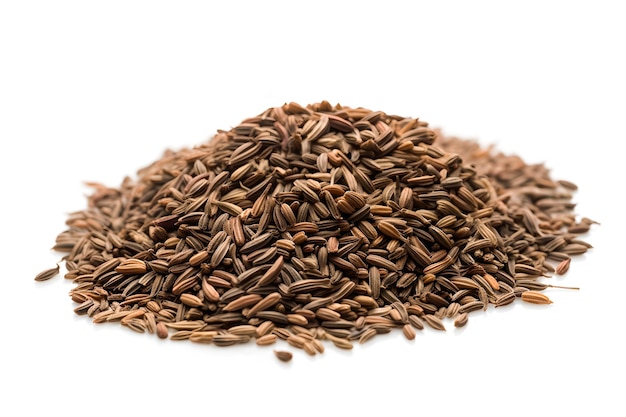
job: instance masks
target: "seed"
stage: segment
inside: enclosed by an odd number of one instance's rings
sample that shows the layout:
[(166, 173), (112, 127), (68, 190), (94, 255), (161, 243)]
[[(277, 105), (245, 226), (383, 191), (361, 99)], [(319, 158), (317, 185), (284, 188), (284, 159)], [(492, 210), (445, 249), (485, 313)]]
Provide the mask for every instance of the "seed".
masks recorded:
[(199, 307), (203, 305), (203, 304), (202, 300), (198, 297), (191, 294), (185, 293), (186, 294), (181, 294), (180, 299), (181, 302), (186, 305), (192, 307)]
[(58, 274), (60, 269), (58, 263), (56, 267), (45, 270), (36, 275), (35, 280), (36, 281), (45, 281), (52, 278)]
[(463, 327), (467, 324), (468, 318), (468, 313), (462, 313), (456, 318), (454, 322), (454, 326), (458, 328)]
[(284, 263), (284, 258), (281, 256), (279, 256), (272, 265), (265, 273), (260, 279), (257, 284), (257, 286), (263, 286), (271, 283), (280, 273), (283, 267)]
[(259, 302), (263, 298), (257, 294), (249, 294), (247, 295), (243, 295), (237, 298), (229, 303), (225, 306), (223, 308), (224, 311), (234, 311), (241, 310), (247, 307), (254, 305)]
[(495, 304), (495, 308), (507, 305), (513, 303), (515, 300), (516, 296), (514, 292), (509, 292), (504, 294), (497, 297), (494, 304)]
[(490, 274), (484, 274), (483, 277), (494, 291), (498, 291), (500, 288), (500, 286), (497, 280)]
[(137, 259), (128, 259), (121, 262), (119, 266), (115, 268), (115, 271), (122, 274), (127, 275), (143, 274), (147, 271), (147, 267), (145, 262), (141, 260)]
[(445, 326), (441, 320), (437, 317), (436, 316), (431, 314), (428, 314), (423, 317), (427, 324), (432, 328), (436, 330), (445, 331)]
[(384, 268), (390, 271), (394, 271), (398, 269), (397, 268), (395, 264), (381, 256), (377, 255), (370, 255), (366, 257), (366, 261), (370, 264), (377, 267)]
[(560, 262), (557, 266), (555, 271), (557, 275), (564, 275), (569, 269), (571, 261), (571, 258), (568, 257)]
[(536, 291), (530, 290), (522, 293), (521, 295), (521, 299), (526, 302), (536, 304), (550, 304), (553, 302), (544, 294)]
[(411, 340), (415, 339), (416, 335), (415, 331), (412, 326), (411, 324), (406, 324), (402, 327), (402, 331), (406, 339)]
[(406, 242), (406, 239), (398, 230), (393, 224), (386, 221), (379, 221), (377, 225), (379, 230), (385, 235), (393, 239), (396, 239), (401, 241)]
[(275, 355), (280, 361), (285, 362), (289, 362), (293, 358), (293, 354), (291, 352), (279, 350), (275, 350), (274, 353)]
[(168, 329), (166, 325), (162, 322), (158, 322), (156, 326), (156, 333), (158, 337), (162, 339), (166, 339), (168, 336)]
[(256, 344), (260, 346), (264, 346), (273, 344), (277, 341), (277, 336), (273, 334), (266, 334), (256, 339)]
[(189, 336), (189, 340), (195, 343), (212, 343), (217, 335), (218, 333), (215, 331), (193, 331)]

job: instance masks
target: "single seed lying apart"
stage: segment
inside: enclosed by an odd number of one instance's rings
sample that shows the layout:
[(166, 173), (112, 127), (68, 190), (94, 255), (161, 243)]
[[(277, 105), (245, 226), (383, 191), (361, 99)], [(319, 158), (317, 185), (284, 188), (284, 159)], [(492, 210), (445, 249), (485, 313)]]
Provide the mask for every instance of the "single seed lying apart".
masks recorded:
[(275, 350), (274, 353), (277, 358), (281, 361), (285, 362), (289, 362), (292, 359), (293, 355), (291, 352), (279, 350)]
[(551, 304), (552, 302), (549, 297), (542, 293), (532, 290), (522, 292), (521, 299), (526, 302), (536, 304)]
[(60, 268), (58, 264), (57, 263), (56, 267), (45, 270), (39, 273), (34, 277), (35, 281), (45, 281), (50, 279), (57, 275), (58, 275)]

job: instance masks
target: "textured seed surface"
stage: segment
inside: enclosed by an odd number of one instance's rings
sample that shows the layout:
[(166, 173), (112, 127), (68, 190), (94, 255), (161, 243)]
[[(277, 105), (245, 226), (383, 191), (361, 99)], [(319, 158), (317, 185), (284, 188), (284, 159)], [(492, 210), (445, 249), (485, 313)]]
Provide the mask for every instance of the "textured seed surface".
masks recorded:
[[(542, 291), (553, 286), (543, 278), (568, 273), (572, 258), (593, 249), (578, 236), (589, 232), (597, 222), (574, 216), (573, 192), (578, 188), (569, 181), (552, 179), (544, 165), (528, 165), (521, 158), (481, 147), (478, 142), (443, 136), (421, 120), (322, 102), (306, 106), (293, 103), (267, 109), (195, 147), (166, 152), (162, 158), (139, 170), (135, 179), (126, 179), (117, 189), (95, 183), (86, 209), (67, 216), (67, 229), (58, 235), (53, 249), (64, 253), (66, 276), (75, 286), (70, 292), (76, 314), (89, 317), (94, 323), (117, 323), (139, 333), (154, 333), (160, 338), (223, 346), (254, 342), (261, 347), (282, 341), (311, 355), (322, 353), (326, 343), (345, 350), (398, 328), (409, 341), (426, 326), (442, 331), (449, 320), (462, 327), (472, 312), (522, 301), (541, 305), (553, 302)], [(35, 280), (46, 281), (59, 273), (59, 266), (37, 273)]]

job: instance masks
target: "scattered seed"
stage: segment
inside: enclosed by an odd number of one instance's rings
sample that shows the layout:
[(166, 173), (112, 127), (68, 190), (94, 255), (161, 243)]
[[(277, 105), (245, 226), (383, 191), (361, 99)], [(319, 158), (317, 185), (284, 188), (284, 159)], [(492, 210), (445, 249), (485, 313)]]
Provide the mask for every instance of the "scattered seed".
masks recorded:
[(275, 355), (280, 361), (285, 362), (289, 362), (293, 358), (293, 354), (291, 352), (279, 350), (275, 350), (274, 353)]
[(536, 304), (550, 304), (553, 302), (544, 294), (536, 291), (530, 290), (522, 293), (521, 295), (521, 299), (526, 302)]

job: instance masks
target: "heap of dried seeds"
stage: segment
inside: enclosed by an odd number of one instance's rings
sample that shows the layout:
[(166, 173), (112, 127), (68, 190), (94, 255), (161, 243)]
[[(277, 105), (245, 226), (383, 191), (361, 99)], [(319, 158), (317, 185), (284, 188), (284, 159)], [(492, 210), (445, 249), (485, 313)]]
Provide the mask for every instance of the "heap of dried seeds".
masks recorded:
[[(159, 337), (225, 346), (256, 340), (257, 345), (270, 345), (280, 338), (312, 355), (324, 352), (323, 339), (346, 349), (399, 327), (409, 340), (426, 326), (445, 331), (444, 320), (452, 320), (457, 327), (464, 326), (471, 311), (507, 305), (518, 299), (534, 303), (549, 304), (549, 298), (540, 292), (550, 286), (540, 279), (553, 273), (566, 273), (571, 255), (583, 254), (591, 246), (576, 237), (590, 229), (591, 219), (576, 220), (571, 199), (575, 184), (552, 180), (543, 165), (530, 166), (516, 156), (498, 155), (472, 141), (443, 137), (422, 121), (359, 108), (349, 108), (324, 102), (305, 107), (292, 103), (270, 109), (192, 149), (169, 152), (116, 189), (96, 184), (87, 209), (68, 216), (68, 229), (58, 236), (54, 249), (65, 253), (66, 277), (76, 284), (71, 292), (76, 314), (87, 315), (96, 323), (119, 322), (135, 331), (155, 333)], [(37, 280), (49, 279), (59, 270), (54, 268), (37, 275)]]

